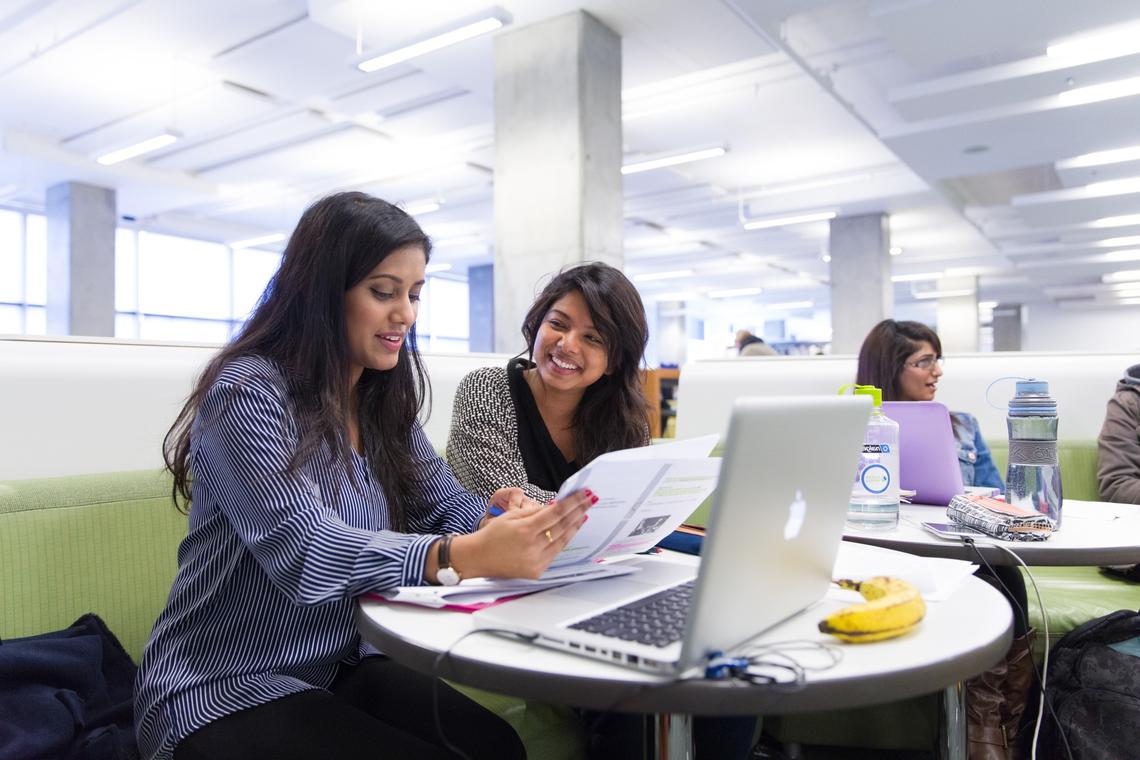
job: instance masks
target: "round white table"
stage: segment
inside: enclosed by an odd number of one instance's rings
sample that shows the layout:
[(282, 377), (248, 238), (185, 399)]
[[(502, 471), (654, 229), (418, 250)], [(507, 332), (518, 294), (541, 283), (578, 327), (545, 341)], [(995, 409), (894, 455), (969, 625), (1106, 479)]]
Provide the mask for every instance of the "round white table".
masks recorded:
[[(386, 654), (421, 672), (501, 693), (588, 708), (658, 714), (659, 757), (690, 757), (691, 743), (686, 722), (666, 727), (671, 714), (702, 715), (750, 715), (815, 711), (880, 703), (940, 690), (986, 670), (1004, 655), (1011, 640), (1011, 611), (1005, 599), (989, 585), (971, 576), (945, 601), (929, 603), (926, 618), (914, 631), (894, 640), (864, 645), (844, 645), (818, 631), (817, 621), (847, 602), (828, 598), (759, 636), (753, 643), (804, 641), (834, 644), (842, 654), (841, 662), (827, 670), (809, 672), (800, 689), (700, 679), (678, 680), (547, 648), (484, 631), (462, 638), (474, 628), (469, 614), (361, 599), (355, 619), (363, 637)], [(823, 657), (796, 652), (797, 659), (822, 665)], [(964, 749), (953, 739), (946, 754), (964, 757)]]
[[(1140, 562), (1140, 506), (1065, 499), (1062, 510), (1062, 528), (1047, 540), (1038, 542), (1006, 541), (984, 536), (975, 538), (975, 545), (989, 563), (1004, 565), (1018, 564), (1002, 547), (1012, 550), (1029, 566), (1072, 566), (1130, 564)], [(975, 550), (959, 539), (947, 539), (936, 536), (921, 527), (921, 522), (949, 522), (944, 507), (921, 505), (902, 505), (898, 527), (888, 531), (876, 532), (845, 531), (845, 540), (874, 545), (924, 556), (960, 559), (977, 562)]]

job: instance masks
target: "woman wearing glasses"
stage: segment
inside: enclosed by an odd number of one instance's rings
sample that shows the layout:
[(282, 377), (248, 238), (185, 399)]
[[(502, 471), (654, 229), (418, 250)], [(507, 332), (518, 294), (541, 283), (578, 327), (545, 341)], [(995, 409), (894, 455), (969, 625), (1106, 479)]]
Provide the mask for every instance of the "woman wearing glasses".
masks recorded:
[[(922, 323), (887, 319), (879, 323), (869, 332), (860, 349), (856, 382), (880, 387), (884, 401), (934, 401), (943, 362), (940, 339), (933, 330)], [(960, 465), (964, 486), (980, 486), (1004, 489), (1003, 481), (993, 462), (990, 451), (980, 432), (977, 418), (965, 412), (951, 412), (951, 420), (958, 447)]]
[[(1033, 662), (1030, 649), (1034, 631), (1028, 627), (1026, 586), (1018, 567), (998, 566), (979, 570), (977, 576), (993, 585), (1006, 596), (1014, 610), (1014, 639), (1004, 659), (990, 670), (967, 682), (967, 708), (970, 760), (1006, 760), (1013, 755), (1014, 743), (1034, 680)], [(940, 339), (932, 329), (918, 322), (887, 319), (876, 325), (865, 338), (859, 353), (856, 382), (881, 387), (883, 399), (893, 401), (934, 401), (943, 361)], [(952, 412), (951, 418), (957, 445), (964, 486), (983, 486), (1004, 489), (1003, 481), (994, 464), (975, 417), (965, 412)]]

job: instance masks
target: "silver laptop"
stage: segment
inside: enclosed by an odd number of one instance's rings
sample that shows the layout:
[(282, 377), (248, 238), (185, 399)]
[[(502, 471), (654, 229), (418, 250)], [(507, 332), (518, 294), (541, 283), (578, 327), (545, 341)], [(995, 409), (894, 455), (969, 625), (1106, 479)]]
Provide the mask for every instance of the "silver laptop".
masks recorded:
[(641, 569), (630, 576), (578, 583), (530, 595), (474, 613), (475, 627), (536, 636), (535, 643), (656, 672), (676, 673), (702, 663), (710, 651), (730, 652), (760, 633), (819, 601), (827, 591), (843, 532), (847, 507), (870, 411), (870, 399), (864, 396), (750, 397), (738, 399), (733, 406), (722, 464), (698, 567), (648, 555), (629, 560)]

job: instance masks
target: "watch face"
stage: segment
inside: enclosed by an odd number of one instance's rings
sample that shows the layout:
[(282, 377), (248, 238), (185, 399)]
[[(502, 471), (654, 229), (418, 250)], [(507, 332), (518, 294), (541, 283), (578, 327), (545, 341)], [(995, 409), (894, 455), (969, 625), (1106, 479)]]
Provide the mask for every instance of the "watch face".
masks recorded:
[(460, 581), (460, 577), (454, 568), (450, 567), (440, 568), (437, 572), (437, 580), (441, 585), (450, 586), (457, 585)]

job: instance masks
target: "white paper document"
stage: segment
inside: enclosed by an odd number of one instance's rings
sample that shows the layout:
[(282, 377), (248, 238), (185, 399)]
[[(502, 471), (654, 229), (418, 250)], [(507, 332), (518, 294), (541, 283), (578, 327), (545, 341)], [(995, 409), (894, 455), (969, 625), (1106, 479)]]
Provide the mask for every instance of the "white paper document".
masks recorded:
[(476, 578), (466, 579), (456, 586), (420, 586), (400, 587), (376, 594), (390, 601), (430, 607), (443, 607), (449, 605), (484, 605), (501, 598), (568, 584), (579, 581), (615, 577), (635, 572), (638, 568), (617, 564), (587, 563), (560, 568), (551, 568), (538, 580), (518, 579)]
[(719, 440), (717, 434), (702, 437), (603, 454), (565, 481), (556, 498), (562, 498), (577, 490), (588, 488), (600, 499), (588, 512), (588, 520), (553, 562), (552, 568), (617, 555), (637, 553), (651, 548), (680, 525), (716, 488), (721, 460), (707, 456)]
[(707, 456), (719, 440), (715, 435), (602, 454), (566, 481), (557, 498), (587, 487), (600, 499), (588, 512), (588, 519), (539, 580), (484, 578), (463, 579), (457, 586), (427, 586), (401, 587), (377, 594), (388, 600), (430, 607), (478, 607), (502, 598), (576, 582), (633, 573), (637, 569), (618, 562), (602, 562), (648, 550), (679, 526), (716, 488), (721, 459)]

